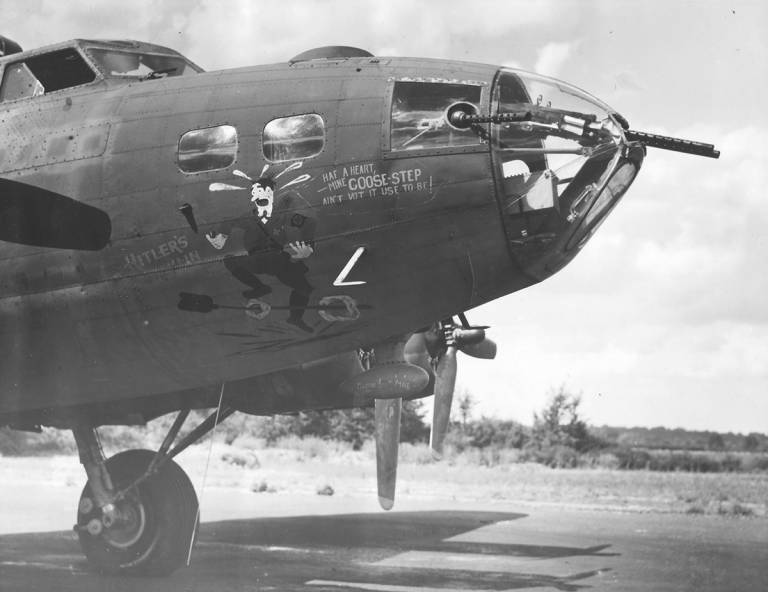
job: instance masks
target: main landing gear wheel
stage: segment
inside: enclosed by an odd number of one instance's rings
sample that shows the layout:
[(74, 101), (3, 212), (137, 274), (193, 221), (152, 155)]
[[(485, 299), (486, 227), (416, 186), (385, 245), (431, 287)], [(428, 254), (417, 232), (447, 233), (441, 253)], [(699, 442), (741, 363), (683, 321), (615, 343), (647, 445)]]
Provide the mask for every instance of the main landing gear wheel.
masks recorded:
[[(184, 564), (198, 527), (198, 500), (189, 478), (177, 464), (169, 459), (150, 476), (129, 490), (123, 498), (114, 503), (114, 511), (108, 520), (94, 502), (90, 485), (84, 487), (78, 508), (77, 527), (81, 547), (91, 565), (100, 572), (151, 575), (167, 575)], [(155, 456), (154, 452), (147, 450), (129, 450), (115, 455), (106, 461), (106, 466), (116, 491), (128, 486), (144, 474)]]

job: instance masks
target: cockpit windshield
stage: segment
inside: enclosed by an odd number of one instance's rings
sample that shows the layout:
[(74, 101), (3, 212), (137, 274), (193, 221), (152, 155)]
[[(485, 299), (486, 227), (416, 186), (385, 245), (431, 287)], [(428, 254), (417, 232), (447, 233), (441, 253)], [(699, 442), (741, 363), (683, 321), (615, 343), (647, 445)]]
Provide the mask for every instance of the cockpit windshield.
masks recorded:
[(92, 48), (87, 51), (106, 78), (128, 78), (144, 80), (169, 76), (180, 76), (198, 73), (196, 69), (182, 57), (177, 55), (132, 52), (107, 49)]

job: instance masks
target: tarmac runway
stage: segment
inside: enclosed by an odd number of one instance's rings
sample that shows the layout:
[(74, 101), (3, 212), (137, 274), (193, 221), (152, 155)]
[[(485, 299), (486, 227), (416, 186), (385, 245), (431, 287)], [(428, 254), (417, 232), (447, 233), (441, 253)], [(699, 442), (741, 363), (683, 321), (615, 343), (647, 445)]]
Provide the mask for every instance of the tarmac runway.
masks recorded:
[[(384, 513), (368, 498), (253, 493), (222, 488), (207, 490), (203, 508), (210, 520), (203, 522), (190, 567), (162, 579), (104, 577), (89, 572), (72, 531), (53, 529), (40, 533), (40, 524), (30, 524), (26, 532), (9, 533), (8, 524), (18, 525), (12, 502), (0, 495), (0, 500), (0, 561), (0, 592), (58, 590), (63, 591), (268, 591), (345, 592), (351, 590), (398, 592), (546, 590), (750, 591), (765, 591), (768, 584), (768, 520), (663, 514), (628, 513), (521, 504), (486, 505), (472, 502), (436, 502), (401, 499), (393, 512)], [(72, 519), (73, 506), (52, 512), (49, 505), (44, 517), (58, 529)]]

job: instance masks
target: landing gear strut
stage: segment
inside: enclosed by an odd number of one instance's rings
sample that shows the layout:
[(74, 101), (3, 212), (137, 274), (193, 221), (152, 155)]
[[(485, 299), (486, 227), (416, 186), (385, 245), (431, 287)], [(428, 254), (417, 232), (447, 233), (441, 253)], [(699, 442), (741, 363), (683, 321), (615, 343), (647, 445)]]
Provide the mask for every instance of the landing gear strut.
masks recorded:
[(100, 572), (111, 573), (153, 575), (168, 575), (184, 564), (191, 550), (199, 522), (198, 500), (187, 474), (171, 459), (235, 411), (227, 407), (207, 419), (169, 451), (190, 410), (180, 412), (158, 451), (142, 450), (127, 450), (105, 460), (95, 428), (88, 425), (76, 425), (73, 430), (82, 463), (88, 476), (88, 482), (83, 489), (78, 507), (76, 530), (84, 553), (92, 566)]

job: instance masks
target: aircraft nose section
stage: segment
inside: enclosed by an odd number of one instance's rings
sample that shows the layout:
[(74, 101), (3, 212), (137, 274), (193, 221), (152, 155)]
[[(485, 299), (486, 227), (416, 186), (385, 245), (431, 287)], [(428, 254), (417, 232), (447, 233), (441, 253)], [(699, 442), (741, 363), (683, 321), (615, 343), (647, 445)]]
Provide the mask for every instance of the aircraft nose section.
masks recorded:
[(491, 140), (497, 183), (497, 192), (511, 253), (528, 272), (540, 279), (552, 274), (570, 260), (620, 199), (635, 177), (645, 153), (641, 145), (628, 142), (624, 133), (625, 121), (606, 104), (589, 94), (564, 82), (525, 72), (506, 69), (500, 71), (494, 87), (491, 121)]

